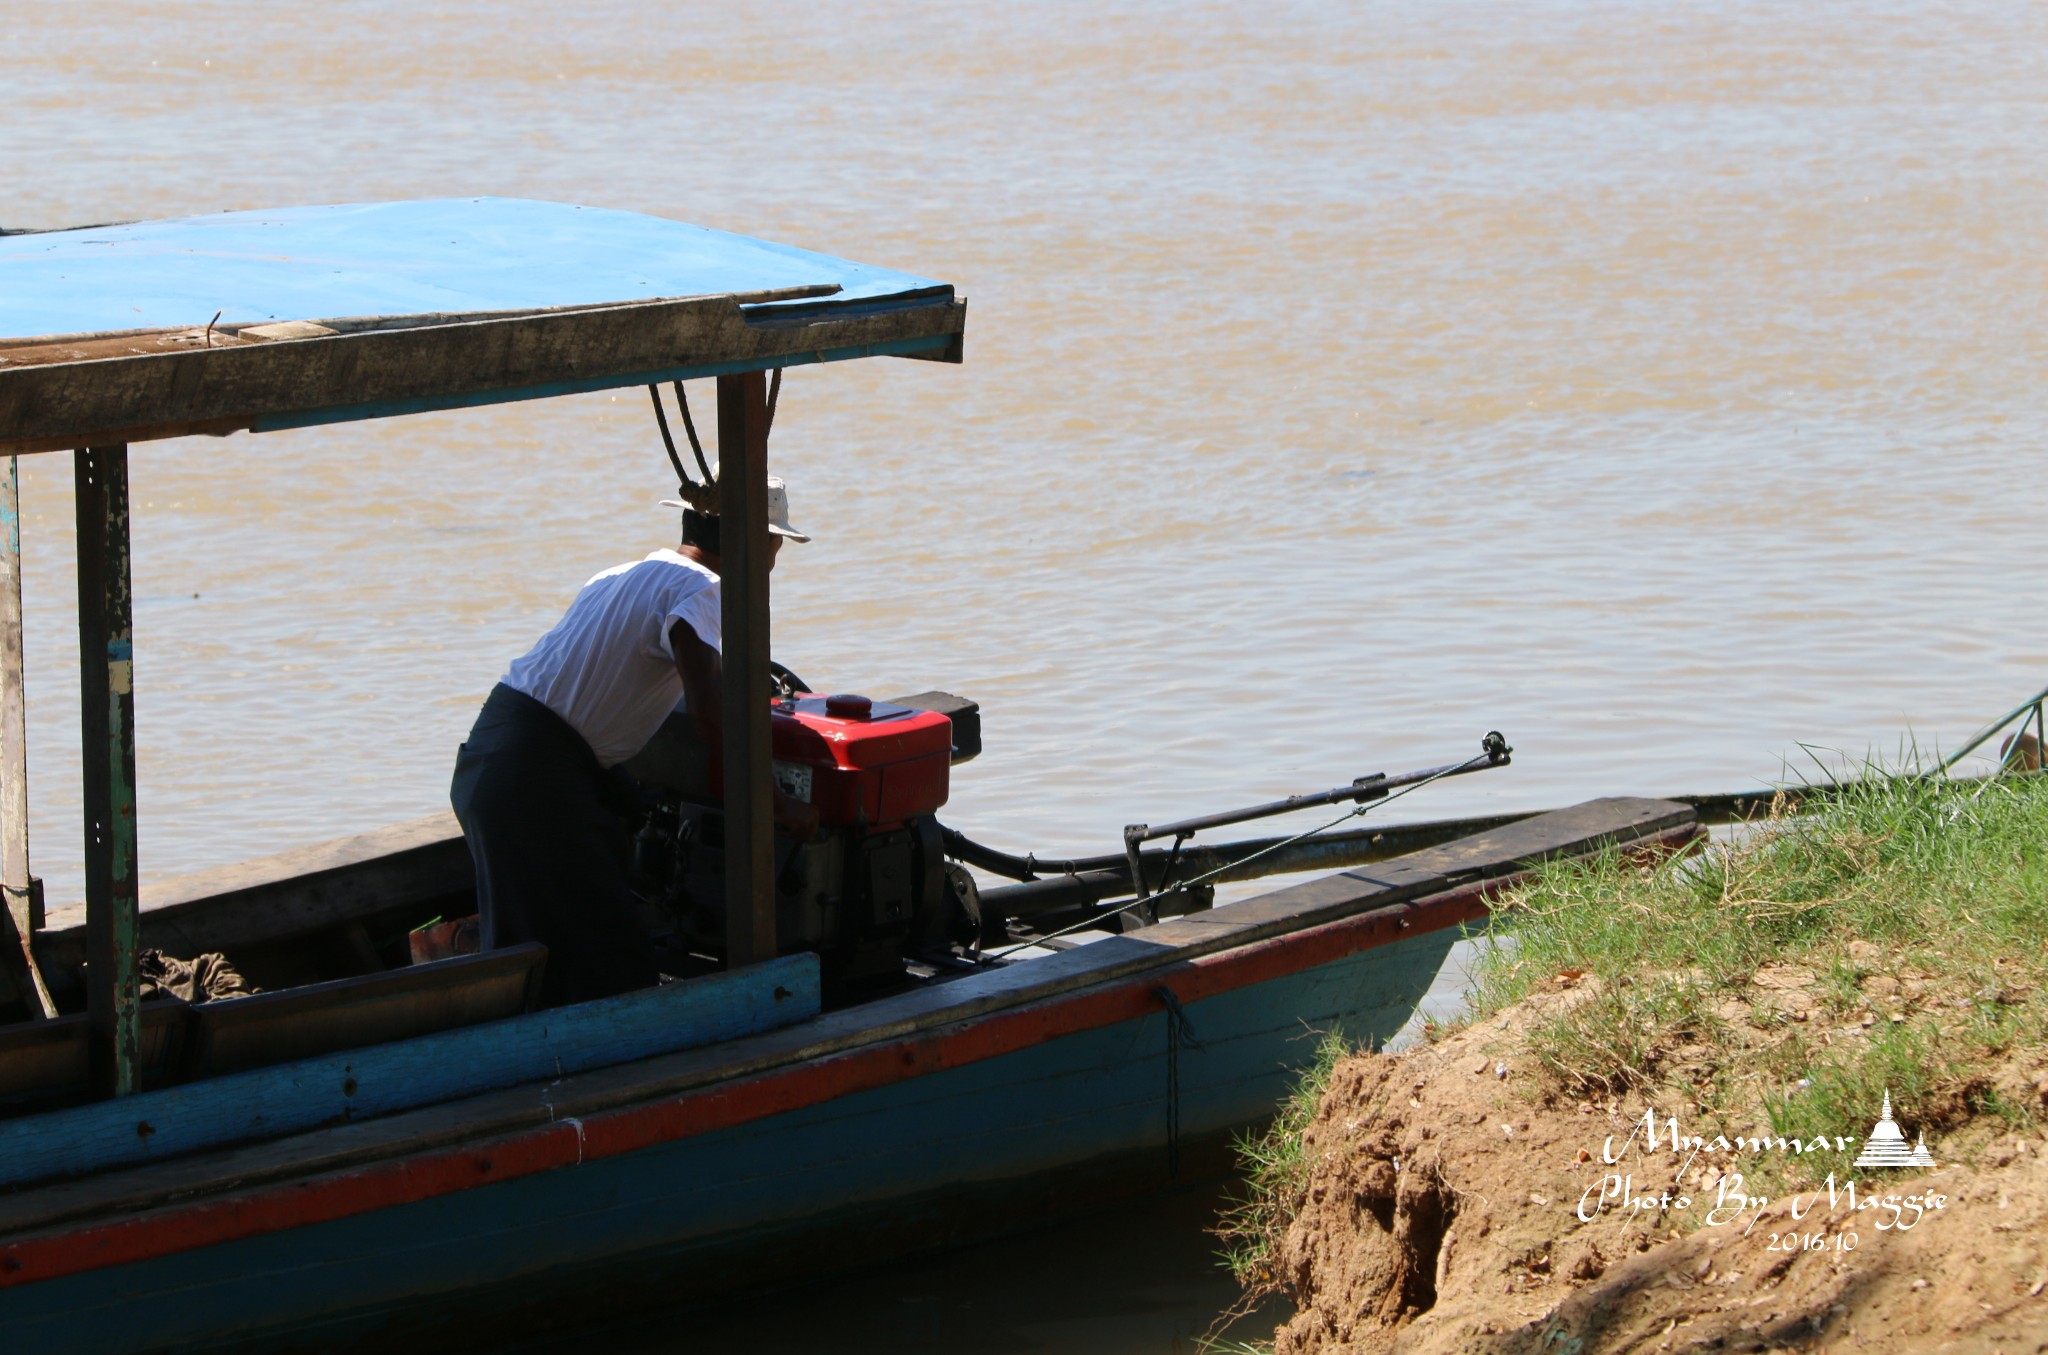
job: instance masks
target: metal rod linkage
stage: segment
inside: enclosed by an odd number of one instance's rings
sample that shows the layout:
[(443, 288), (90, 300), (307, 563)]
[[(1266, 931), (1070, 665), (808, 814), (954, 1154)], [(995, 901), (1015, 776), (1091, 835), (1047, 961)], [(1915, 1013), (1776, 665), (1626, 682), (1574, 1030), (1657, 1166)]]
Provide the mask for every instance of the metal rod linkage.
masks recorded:
[[(1349, 802), (1365, 803), (1387, 798), (1402, 787), (1412, 788), (1445, 778), (1508, 765), (1513, 751), (1498, 731), (1489, 731), (1484, 737), (1480, 754), (1460, 762), (1404, 773), (1376, 773), (1355, 779), (1350, 785), (1240, 809), (1187, 819), (1164, 825), (1132, 824), (1124, 828), (1123, 874), (1135, 896), (1124, 921), (1143, 926), (1157, 919), (1150, 901), (1153, 885), (1140, 848), (1144, 842), (1170, 837), (1175, 839), (1159, 878), (1163, 890), (1188, 840), (1198, 831), (1289, 813), (1300, 809)], [(1079, 874), (1079, 865), (1069, 862), (1068, 874)], [(961, 859), (975, 863), (972, 856), (961, 855)]]
[(1126, 847), (1133, 849), (1139, 843), (1168, 837), (1185, 838), (1199, 831), (1285, 814), (1301, 809), (1348, 802), (1362, 802), (1382, 798), (1395, 788), (1508, 765), (1513, 754), (1498, 731), (1489, 732), (1482, 741), (1482, 756), (1461, 762), (1398, 774), (1376, 773), (1355, 779), (1349, 786), (1291, 797), (1278, 801), (1178, 821), (1158, 826), (1139, 824), (1125, 828)]

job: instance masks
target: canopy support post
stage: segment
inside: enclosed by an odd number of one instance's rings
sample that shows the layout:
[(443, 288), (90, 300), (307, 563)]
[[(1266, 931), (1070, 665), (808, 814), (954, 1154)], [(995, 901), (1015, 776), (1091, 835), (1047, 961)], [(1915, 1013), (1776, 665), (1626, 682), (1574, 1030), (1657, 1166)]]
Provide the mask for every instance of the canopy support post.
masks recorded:
[(30, 875), (29, 844), (18, 458), (9, 456), (0, 475), (0, 890), (6, 902), (0, 921), (12, 934), (0, 933), (0, 970), (12, 981), (32, 1020), (50, 1019), (58, 1013), (36, 959), (34, 937), (42, 925), (40, 885)]
[(769, 688), (769, 549), (767, 525), (767, 384), (761, 371), (718, 377), (720, 533), (727, 963), (731, 969), (773, 958), (777, 954), (773, 859), (773, 814)]
[(139, 1000), (136, 952), (138, 938), (129, 501), (126, 444), (79, 449), (75, 456), (88, 985), (94, 1086), (101, 1095), (123, 1096), (139, 1087)]

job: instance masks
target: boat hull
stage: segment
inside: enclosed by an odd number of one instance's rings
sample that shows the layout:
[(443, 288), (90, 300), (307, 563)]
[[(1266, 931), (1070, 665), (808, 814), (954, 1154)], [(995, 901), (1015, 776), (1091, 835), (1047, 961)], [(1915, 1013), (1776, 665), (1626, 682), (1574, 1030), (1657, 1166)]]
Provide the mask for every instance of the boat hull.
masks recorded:
[(1226, 1134), (1269, 1117), (1331, 1028), (1358, 1042), (1385, 1041), (1409, 1019), (1457, 935), (1450, 928), (1397, 941), (1187, 1003), (1176, 1040), (1172, 1013), (1161, 1010), (702, 1134), (427, 1199), (0, 1291), (0, 1328), (38, 1352), (327, 1350), (402, 1331), (411, 1345), (434, 1333), (471, 1344), (485, 1331), (529, 1333), (553, 1319), (587, 1325), (599, 1315), (700, 1301), (1020, 1227), (1166, 1183), (1174, 1153), (1184, 1174), (1215, 1165)]
[[(37, 1352), (319, 1351), (400, 1335), (409, 1348), (525, 1337), (555, 1321), (585, 1328), (651, 1305), (674, 1307), (809, 1278), (1085, 1210), (1214, 1164), (1229, 1133), (1267, 1118), (1330, 1029), (1362, 1044), (1383, 1042), (1413, 1014), (1463, 925), (1485, 917), (1489, 899), (1541, 861), (1611, 850), (1645, 857), (1681, 849), (1701, 831), (1689, 807), (1617, 797), (1547, 814), (1361, 870), (1315, 879), (1056, 953), (1031, 957), (695, 1048), (533, 1076), (516, 1058), (484, 1077), (459, 1051), (531, 1043), (525, 1017), (363, 1050), (352, 1096), (375, 1094), (388, 1113), (224, 1145), (216, 1130), (332, 1104), (328, 1064), (278, 1065), (251, 1084), (216, 1078), (193, 1107), (173, 1089), (26, 1121), (22, 1185), (0, 1196), (0, 1333)], [(541, 1025), (604, 1034), (655, 998), (627, 996)], [(765, 1012), (804, 995), (758, 965), (718, 981), (773, 984)], [(81, 1115), (111, 1136), (83, 1156), (61, 1154)], [(137, 1140), (176, 1140), (177, 1154), (137, 1165)], [(676, 999), (716, 1005), (710, 983)]]

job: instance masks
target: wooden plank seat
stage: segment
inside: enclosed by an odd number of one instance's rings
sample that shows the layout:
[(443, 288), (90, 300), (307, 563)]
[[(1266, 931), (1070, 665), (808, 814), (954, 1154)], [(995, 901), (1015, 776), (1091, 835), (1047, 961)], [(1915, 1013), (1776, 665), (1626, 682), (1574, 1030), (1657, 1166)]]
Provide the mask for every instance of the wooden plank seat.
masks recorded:
[(548, 955), (545, 945), (531, 943), (357, 977), (206, 1003), (191, 1008), (195, 1031), (185, 1063), (185, 1077), (198, 1078), (396, 1040), (515, 1015), (531, 1006)]
[[(475, 904), (463, 901), (474, 884), (469, 852), (452, 813), (440, 814), (219, 869), (142, 883), (139, 944), (186, 956), (221, 950), (242, 966), (247, 949), (311, 937), (396, 908), (419, 906), (422, 920), (436, 912), (455, 914), (472, 912)], [(38, 954), (48, 971), (69, 978), (85, 961), (84, 906), (52, 906), (47, 927), (37, 938)]]
[[(44, 1021), (30, 1021), (0, 1027), (0, 1114), (64, 1104), (86, 1098), (90, 1084), (89, 1017), (82, 1013)], [(141, 1010), (140, 1076), (143, 1087), (161, 1087), (177, 1079), (190, 1041), (189, 1005), (175, 999), (143, 1003)]]
[[(545, 965), (546, 946), (530, 944), (339, 980), (192, 1005), (170, 1000), (143, 1004), (142, 1059), (145, 1086), (160, 1086), (467, 1026), (515, 1015), (530, 1006)], [(81, 1015), (0, 1028), (0, 1114), (59, 1105), (82, 1099), (89, 1084), (88, 1017)]]

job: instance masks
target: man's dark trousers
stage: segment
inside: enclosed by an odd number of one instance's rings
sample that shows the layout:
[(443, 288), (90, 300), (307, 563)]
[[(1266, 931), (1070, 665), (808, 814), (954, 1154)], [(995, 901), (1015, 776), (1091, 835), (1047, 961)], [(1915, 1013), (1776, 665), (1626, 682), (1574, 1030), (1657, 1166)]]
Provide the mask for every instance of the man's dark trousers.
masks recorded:
[(550, 947), (540, 997), (541, 1005), (587, 1000), (652, 985), (658, 978), (649, 940), (637, 917), (626, 873), (631, 840), (620, 802), (620, 780), (601, 767), (585, 739), (543, 703), (501, 684), (494, 687), (457, 759), (450, 796), (474, 861), (483, 944), (486, 950), (535, 940)]

